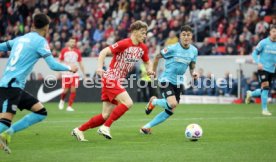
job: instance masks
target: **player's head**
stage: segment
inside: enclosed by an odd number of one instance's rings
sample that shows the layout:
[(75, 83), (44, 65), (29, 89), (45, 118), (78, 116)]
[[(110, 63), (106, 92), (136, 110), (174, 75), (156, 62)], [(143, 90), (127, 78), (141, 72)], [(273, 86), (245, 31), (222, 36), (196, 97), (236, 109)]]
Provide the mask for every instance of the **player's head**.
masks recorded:
[(271, 24), (270, 27), (270, 38), (272, 41), (276, 41), (276, 25), (275, 24)]
[(68, 46), (71, 48), (75, 47), (76, 45), (76, 38), (72, 37), (71, 37), (68, 42)]
[(37, 13), (39, 14), (34, 15), (33, 21), (33, 25), (36, 31), (37, 30), (41, 31), (41, 33), (43, 36), (47, 36), (46, 35), (49, 29), (49, 25), (50, 21), (49, 17), (45, 14), (41, 13)]
[(147, 34), (148, 25), (144, 22), (139, 20), (137, 21), (136, 21), (130, 25), (130, 29), (131, 33), (134, 37), (136, 40), (137, 41), (140, 43), (145, 41)]
[(191, 43), (192, 41), (193, 33), (192, 29), (189, 25), (185, 25), (181, 27), (180, 37), (181, 43), (185, 46)]

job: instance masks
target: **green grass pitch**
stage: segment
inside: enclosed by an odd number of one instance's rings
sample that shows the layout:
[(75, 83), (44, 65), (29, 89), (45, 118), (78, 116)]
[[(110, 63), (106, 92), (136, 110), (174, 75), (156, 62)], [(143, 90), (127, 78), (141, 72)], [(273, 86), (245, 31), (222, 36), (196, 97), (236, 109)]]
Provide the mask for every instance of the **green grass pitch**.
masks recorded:
[[(179, 105), (172, 117), (165, 122), (153, 128), (153, 135), (141, 135), (138, 130), (143, 125), (161, 111), (161, 108), (156, 108), (150, 116), (145, 116), (144, 109), (145, 104), (135, 104), (123, 117), (113, 124), (111, 131), (113, 138), (112, 140), (108, 140), (96, 133), (96, 129), (92, 129), (85, 132), (85, 135), (89, 142), (79, 142), (69, 134), (72, 129), (86, 121), (92, 116), (101, 112), (101, 103), (74, 103), (75, 112), (58, 111), (57, 103), (49, 103), (45, 105), (48, 111), (48, 117), (44, 122), (40, 123), (14, 135), (10, 147), (13, 153), (9, 155), (0, 150), (0, 161), (3, 162), (88, 162), (107, 162), (111, 161), (126, 162), (147, 162), (151, 161), (162, 162), (169, 162), (200, 161), (206, 162), (227, 161), (231, 162), (236, 161), (248, 162), (263, 161), (265, 162), (276, 161), (276, 114), (275, 105), (270, 105), (270, 109), (273, 115), (269, 117), (261, 115), (261, 109), (259, 105)], [(203, 129), (203, 136), (199, 141), (195, 142), (188, 141), (184, 135), (185, 127), (191, 123), (197, 123), (201, 125)], [(27, 111), (17, 113), (14, 122), (27, 113)]]

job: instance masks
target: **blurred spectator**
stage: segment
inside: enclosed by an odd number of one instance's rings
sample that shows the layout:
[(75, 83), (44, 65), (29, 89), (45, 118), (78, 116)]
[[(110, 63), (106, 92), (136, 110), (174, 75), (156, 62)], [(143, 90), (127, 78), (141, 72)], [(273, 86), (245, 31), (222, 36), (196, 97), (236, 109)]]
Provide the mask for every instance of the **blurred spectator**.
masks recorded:
[(272, 14), (273, 8), (271, 2), (271, 0), (264, 0), (264, 3), (261, 7), (260, 12), (259, 10), (259, 15), (264, 16)]
[(231, 76), (230, 72), (226, 72), (225, 75), (225, 79), (224, 77), (223, 81), (219, 82), (216, 83), (219, 84), (219, 94), (221, 95), (228, 96), (232, 95), (233, 90), (233, 86), (235, 79), (234, 81), (232, 74)]
[(268, 23), (264, 21), (264, 16), (262, 16), (261, 15), (260, 20), (256, 25), (255, 30), (255, 34), (262, 35), (262, 37), (264, 37), (269, 27), (269, 24)]
[[(226, 37), (233, 40), (237, 43), (230, 47), (216, 41), (210, 52), (209, 44), (207, 50), (210, 55), (221, 55), (225, 52), (216, 49), (225, 45), (226, 52), (230, 54), (241, 54), (239, 55), (249, 54), (251, 50), (247, 48), (247, 43), (244, 43), (239, 40), (239, 35), (244, 35), (244, 39), (249, 42), (249, 47), (255, 46), (258, 39), (261, 39), (266, 36), (265, 28), (266, 30), (269, 22), (276, 23), (276, 19), (272, 16), (274, 1), (268, 0), (257, 1), (257, 0), (244, 1), (241, 9), (238, 1), (228, 1), (222, 0), (212, 1), (194, 0), (190, 1), (170, 0), (165, 1), (153, 0), (147, 0), (143, 1), (139, 0), (112, 0), (108, 1), (104, 0), (78, 0), (57, 0), (37, 1), (19, 0), (17, 1), (2, 1), (0, 11), (0, 42), (8, 40), (24, 34), (31, 30), (31, 24), (33, 15), (40, 12), (47, 13), (51, 19), (51, 25), (47, 39), (55, 51), (55, 43), (59, 41), (62, 48), (65, 47), (65, 42), (72, 36), (76, 37), (81, 43), (81, 49), (85, 52), (84, 56), (90, 56), (89, 52), (94, 46), (98, 42), (104, 46), (112, 44), (116, 41), (127, 37), (127, 29), (130, 23), (138, 19), (145, 21), (149, 25), (149, 29), (153, 34), (153, 38), (156, 44), (150, 43), (152, 49), (156, 48), (155, 46), (166, 45), (165, 41), (171, 39), (170, 32), (174, 31), (177, 37), (181, 25), (188, 23), (194, 27), (195, 44), (200, 48), (201, 42), (205, 42), (205, 38), (210, 37)], [(6, 57), (8, 54), (1, 54), (1, 57)], [(207, 44), (203, 43), (203, 50)], [(228, 10), (232, 7), (235, 11)], [(269, 16), (264, 21), (265, 16)], [(92, 48), (87, 48), (89, 44)], [(259, 18), (263, 21), (258, 22)], [(238, 49), (239, 52), (233, 52)]]
[(214, 76), (211, 72), (208, 72), (207, 76), (206, 77), (206, 83), (205, 81), (206, 85), (206, 94), (209, 96), (217, 96), (218, 94), (216, 80)]
[(239, 38), (237, 46), (239, 56), (240, 55), (249, 55), (251, 53), (252, 49), (251, 45), (250, 45), (249, 41), (245, 40), (245, 36), (242, 34), (238, 36), (240, 37)]
[(230, 36), (227, 40), (227, 43), (225, 44), (226, 50), (226, 54), (231, 55), (237, 55), (237, 51), (236, 46), (232, 38)]
[(169, 36), (166, 40), (165, 42), (165, 46), (166, 46), (177, 43), (178, 42), (178, 38), (175, 33), (176, 32), (172, 30), (171, 32), (170, 30)]
[(199, 51), (199, 55), (210, 55), (212, 51), (212, 49), (214, 45), (210, 43), (209, 44), (208, 38), (204, 38), (204, 40), (203, 44), (200, 48)]
[(193, 94), (196, 95), (202, 95), (206, 94), (205, 89), (205, 83), (206, 83), (205, 81), (206, 77), (204, 75), (204, 71), (201, 67), (198, 71), (198, 79), (194, 81), (194, 85)]
[(258, 77), (257, 72), (254, 72), (251, 77), (251, 78), (247, 80), (247, 86), (249, 86), (245, 89), (252, 91), (253, 91), (260, 88), (260, 84), (258, 80)]

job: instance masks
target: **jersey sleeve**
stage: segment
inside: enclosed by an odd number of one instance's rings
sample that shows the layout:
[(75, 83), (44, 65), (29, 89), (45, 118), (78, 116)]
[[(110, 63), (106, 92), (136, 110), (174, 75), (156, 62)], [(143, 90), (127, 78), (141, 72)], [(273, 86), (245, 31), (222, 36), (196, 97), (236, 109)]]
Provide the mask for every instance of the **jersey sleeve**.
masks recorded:
[(259, 63), (259, 55), (263, 49), (264, 44), (263, 46), (264, 42), (262, 41), (260, 41), (257, 45), (255, 49), (254, 49), (252, 53), (252, 57), (255, 63)]
[(146, 47), (144, 47), (144, 53), (142, 57), (143, 62), (148, 62), (149, 61), (148, 48)]
[(125, 39), (126, 40), (122, 40), (117, 42), (112, 45), (109, 46), (110, 49), (113, 55), (116, 55), (121, 52), (125, 49), (127, 48), (128, 44), (127, 40)]
[(39, 42), (37, 48), (37, 54), (38, 52), (39, 56), (45, 58), (51, 55), (52, 55), (48, 42), (44, 39), (41, 41), (40, 40), (40, 44)]
[(0, 51), (10, 51), (11, 50), (16, 39), (16, 38), (12, 40), (11, 40), (1, 43), (0, 44)]
[(172, 46), (169, 46), (165, 47), (165, 48), (161, 50), (161, 53), (162, 57), (166, 59), (172, 57), (173, 55), (173, 50)]
[(263, 50), (264, 42), (265, 41), (262, 41), (258, 43), (255, 49), (258, 54)]

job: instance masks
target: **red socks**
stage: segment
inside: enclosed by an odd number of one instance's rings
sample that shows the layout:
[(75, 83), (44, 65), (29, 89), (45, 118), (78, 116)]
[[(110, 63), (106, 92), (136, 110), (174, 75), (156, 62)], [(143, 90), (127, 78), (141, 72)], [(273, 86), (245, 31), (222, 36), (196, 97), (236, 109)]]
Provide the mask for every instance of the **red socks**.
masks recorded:
[(76, 92), (71, 92), (70, 95), (68, 105), (69, 106), (71, 107), (74, 101), (76, 96)]
[(120, 105), (116, 106), (112, 112), (109, 117), (105, 122), (105, 120), (102, 115), (103, 114), (99, 114), (93, 117), (88, 121), (79, 127), (79, 130), (82, 131), (86, 131), (88, 129), (94, 128), (99, 126), (103, 124), (108, 127), (110, 127), (112, 123), (121, 117), (128, 109), (128, 107), (127, 106), (123, 104), (118, 104)]
[(61, 96), (61, 100), (63, 100), (64, 101), (67, 93), (62, 93)]
[(105, 122), (105, 120), (102, 115), (103, 114), (99, 114), (93, 117), (88, 121), (79, 127), (79, 130), (82, 131), (86, 131), (88, 129), (97, 127), (101, 125)]
[(127, 106), (123, 104), (118, 104), (120, 105), (116, 106), (112, 112), (109, 117), (104, 124), (105, 126), (110, 127), (112, 123), (121, 117), (128, 109), (128, 107)]

